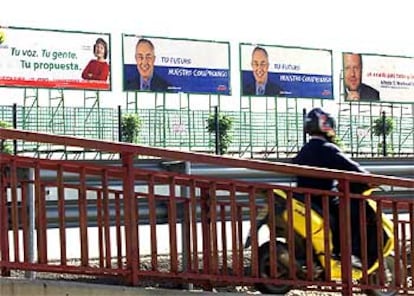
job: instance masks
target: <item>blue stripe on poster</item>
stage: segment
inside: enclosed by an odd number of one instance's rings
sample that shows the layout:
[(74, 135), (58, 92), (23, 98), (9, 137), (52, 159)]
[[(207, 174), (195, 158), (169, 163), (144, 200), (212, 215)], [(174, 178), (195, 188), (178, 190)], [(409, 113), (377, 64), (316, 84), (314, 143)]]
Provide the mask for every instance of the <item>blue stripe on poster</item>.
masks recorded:
[[(151, 87), (151, 91), (168, 92), (203, 93), (208, 94), (221, 94), (230, 95), (230, 83), (229, 70), (223, 69), (210, 69), (192, 68), (166, 67), (156, 66), (154, 72), (154, 76), (158, 82), (156, 86)], [(124, 90), (139, 90), (139, 76), (136, 65), (124, 65)]]
[[(278, 93), (270, 94), (264, 94), (267, 96), (276, 96), (298, 98), (310, 98), (333, 99), (333, 83), (332, 76), (327, 75), (288, 73), (272, 73), (268, 72), (268, 81), (272, 83), (273, 89), (277, 89)], [(242, 71), (242, 95), (255, 95), (252, 94), (254, 82), (252, 71)]]

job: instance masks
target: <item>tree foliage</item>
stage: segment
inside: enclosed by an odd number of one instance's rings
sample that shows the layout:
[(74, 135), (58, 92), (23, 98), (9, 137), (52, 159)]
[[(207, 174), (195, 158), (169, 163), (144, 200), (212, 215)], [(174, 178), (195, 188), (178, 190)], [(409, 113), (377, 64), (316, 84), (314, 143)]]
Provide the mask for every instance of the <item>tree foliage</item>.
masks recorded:
[(373, 125), (372, 130), (375, 136), (380, 136), (384, 134), (384, 129), (385, 131), (385, 136), (388, 136), (393, 130), (394, 126), (394, 122), (392, 118), (390, 117), (386, 117), (385, 120), (385, 130), (383, 127), (383, 119), (384, 118), (380, 117), (375, 120)]
[[(233, 122), (232, 118), (228, 116), (220, 114), (218, 114), (218, 118), (219, 140), (218, 138), (219, 146), (219, 151), (221, 155), (226, 153), (232, 141), (232, 138), (230, 132), (232, 128)], [(216, 132), (216, 127), (215, 116), (214, 114), (210, 114), (207, 120), (207, 127), (206, 125), (207, 131), (211, 134), (215, 134)]]
[(133, 143), (137, 143), (139, 139), (139, 135), (142, 125), (142, 121), (138, 114), (129, 113), (122, 116), (121, 123), (121, 129), (122, 133), (121, 134), (121, 138), (123, 142)]
[[(12, 147), (8, 140), (2, 139), (0, 141), (0, 152), (7, 153), (11, 154), (12, 152)], [(0, 121), (0, 128), (9, 128), (12, 126), (8, 123), (3, 121)]]

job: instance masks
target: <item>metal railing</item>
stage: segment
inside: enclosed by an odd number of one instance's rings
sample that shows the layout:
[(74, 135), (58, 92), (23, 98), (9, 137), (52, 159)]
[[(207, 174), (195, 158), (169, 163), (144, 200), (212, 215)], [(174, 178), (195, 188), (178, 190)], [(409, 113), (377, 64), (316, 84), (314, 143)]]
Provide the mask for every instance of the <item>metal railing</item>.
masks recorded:
[[(135, 168), (143, 168), (153, 171), (172, 171), (185, 174), (185, 167), (189, 166), (192, 175), (204, 177), (226, 178), (244, 181), (276, 184), (290, 186), (295, 186), (295, 177), (287, 174), (273, 173), (246, 169), (217, 166), (179, 162), (170, 162), (162, 160), (137, 160), (133, 163)], [(39, 170), (39, 177), (42, 181), (41, 191), (45, 193), (46, 221), (48, 228), (59, 228), (58, 189), (53, 185), (58, 176), (56, 172), (48, 170)], [(62, 180), (65, 185), (65, 224), (67, 228), (79, 227), (78, 193), (76, 185), (81, 183), (79, 175), (71, 173), (63, 173)], [(374, 174), (391, 175), (395, 177), (414, 177), (414, 171), (411, 163), (392, 159), (387, 162), (369, 159), (359, 161), (364, 168)], [(98, 212), (95, 201), (97, 197), (96, 193), (90, 195), (87, 201), (88, 227), (98, 227)], [(381, 193), (395, 198), (406, 199), (414, 196), (414, 190), (401, 190), (397, 188), (390, 188)], [(138, 201), (138, 215), (141, 219), (141, 224), (149, 224), (149, 217), (148, 200), (144, 198)], [(164, 202), (157, 202), (156, 207), (157, 224), (168, 223), (168, 205)], [(114, 194), (121, 194), (122, 180), (108, 180), (108, 186)], [(120, 207), (120, 215), (124, 217), (122, 201), (120, 205), (116, 204), (114, 199), (109, 198), (107, 206), (109, 213), (115, 213), (116, 207)], [(95, 188), (100, 182), (100, 176), (88, 176), (85, 181), (86, 188)], [(113, 166), (121, 166), (120, 161), (101, 161), (97, 163)], [(29, 170), (21, 170), (19, 174), (23, 180), (29, 180)], [(238, 195), (237, 200), (248, 204), (248, 195)], [(166, 192), (167, 188), (163, 185), (155, 185), (154, 190)], [(183, 209), (180, 205), (177, 209), (178, 214), (177, 218), (181, 221), (183, 216)], [(242, 215), (243, 222), (249, 220), (249, 214), (246, 210)], [(115, 222), (114, 215), (110, 215), (109, 225), (114, 226)], [(26, 187), (25, 191), (30, 192), (29, 186), (31, 182), (21, 183)], [(19, 211), (29, 211), (23, 208), (21, 202), (18, 202)], [(145, 186), (145, 182), (137, 183), (136, 181), (135, 186)], [(8, 213), (10, 218), (11, 209)], [(9, 221), (9, 226), (13, 225)]]
[[(14, 270), (34, 271), (118, 278), (131, 285), (137, 285), (144, 280), (188, 282), (207, 288), (223, 284), (240, 285), (268, 284), (307, 287), (331, 286), (346, 295), (352, 295), (353, 288), (383, 288), (385, 268), (383, 263), (378, 266), (379, 281), (373, 282), (366, 275), (354, 282), (350, 259), (350, 199), (356, 199), (363, 206), (361, 196), (349, 194), (349, 182), (363, 182), (413, 190), (414, 180), (389, 176), (362, 174), (303, 167), (285, 163), (248, 160), (111, 142), (4, 129), (0, 129), (0, 138), (68, 146), (121, 154), (121, 165), (98, 164), (85, 161), (55, 160), (2, 154), (0, 158), (1, 175), (0, 194), (0, 268), (2, 276), (7, 276)], [(261, 277), (259, 259), (260, 235), (256, 229), (258, 212), (263, 204), (272, 211), (275, 200), (272, 192), (276, 189), (287, 193), (287, 219), (293, 222), (292, 196), (297, 193), (305, 194), (304, 220), (311, 221), (310, 196), (315, 193), (324, 196), (327, 202), (330, 195), (339, 195), (341, 202), (341, 265), (339, 278), (330, 277), (334, 270), (326, 264), (324, 277), (314, 281), (311, 268), (303, 275), (295, 273), (296, 263), (293, 259), (287, 262), (290, 272), (281, 279), (272, 267), (268, 277)], [(155, 170), (134, 166), (134, 158), (141, 156), (246, 169), (270, 173), (335, 178), (343, 184), (345, 189), (342, 193), (284, 186), (265, 182), (236, 180), (223, 176), (217, 177), (193, 175), (188, 171), (178, 172)], [(393, 199), (385, 194), (372, 197), (378, 209), (389, 208), (394, 220), (394, 242), (397, 247), (402, 242), (412, 242), (414, 238), (409, 236), (414, 226), (414, 202), (412, 198)], [(394, 263), (395, 279), (388, 287), (398, 289), (404, 294), (414, 290), (407, 277), (409, 264), (408, 259), (396, 246), (394, 258), (402, 258)], [(55, 188), (57, 193), (58, 223), (57, 234), (50, 233), (47, 217), (46, 188)], [(74, 236), (70, 233), (66, 213), (66, 203), (77, 205), (79, 221)], [(275, 221), (269, 220), (269, 252), (277, 257), (280, 251), (275, 245)], [(287, 223), (287, 248), (295, 258), (294, 223)], [(158, 221), (157, 203), (164, 203), (167, 221)], [(243, 243), (250, 226), (252, 247), (246, 252)], [(150, 264), (143, 264), (144, 243), (149, 245)], [(54, 180), (42, 180), (40, 171), (48, 171), (57, 176)], [(80, 179), (76, 184), (66, 182), (63, 176), (68, 174), (75, 175)], [(307, 253), (312, 257), (312, 243), (309, 235), (305, 242)], [(90, 204), (96, 213), (96, 221), (91, 225), (89, 220)], [(169, 258), (169, 264), (165, 266), (159, 263), (161, 253)], [(326, 201), (322, 210), (325, 222), (329, 219)], [(329, 247), (325, 247), (325, 264), (332, 256)], [(27, 179), (19, 173), (26, 169), (33, 171)], [(322, 231), (325, 238), (329, 237), (329, 226), (325, 225)], [(86, 183), (91, 176), (99, 181), (91, 186)], [(400, 209), (409, 214), (407, 219), (399, 217)], [(361, 236), (361, 245), (367, 247), (367, 236)], [(144, 204), (149, 210), (146, 216), (139, 208)], [(368, 272), (367, 262), (363, 260), (362, 273)], [(384, 247), (379, 243), (375, 250), (381, 255)], [(305, 231), (313, 231), (310, 222), (306, 222)], [(248, 221), (243, 221), (241, 213), (249, 213)], [(121, 185), (117, 189), (109, 185), (114, 181)], [(29, 190), (33, 190), (33, 200), (27, 199)], [(58, 258), (50, 259), (50, 254), (57, 251)], [(31, 203), (33, 211), (22, 211)], [(361, 214), (360, 225), (366, 225), (364, 218)], [(379, 238), (382, 232), (379, 227), (375, 232)], [(37, 233), (30, 238), (31, 228)], [(31, 239), (35, 248), (30, 251)], [(68, 254), (74, 249), (74, 258)], [(94, 249), (98, 258), (92, 256)], [(380, 263), (385, 259), (379, 255)], [(238, 195), (247, 197), (239, 200)]]

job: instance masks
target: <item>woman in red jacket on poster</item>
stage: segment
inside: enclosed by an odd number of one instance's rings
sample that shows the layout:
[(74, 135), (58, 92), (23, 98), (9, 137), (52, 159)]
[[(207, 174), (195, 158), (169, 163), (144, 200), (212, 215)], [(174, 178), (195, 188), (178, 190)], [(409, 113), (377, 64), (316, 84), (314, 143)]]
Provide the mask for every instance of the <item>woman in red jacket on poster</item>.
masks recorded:
[(108, 47), (106, 42), (103, 38), (98, 38), (95, 43), (93, 49), (94, 54), (96, 58), (90, 61), (84, 69), (82, 73), (82, 78), (89, 80), (102, 80), (106, 81), (108, 77), (109, 73), (109, 66), (106, 61), (108, 53)]

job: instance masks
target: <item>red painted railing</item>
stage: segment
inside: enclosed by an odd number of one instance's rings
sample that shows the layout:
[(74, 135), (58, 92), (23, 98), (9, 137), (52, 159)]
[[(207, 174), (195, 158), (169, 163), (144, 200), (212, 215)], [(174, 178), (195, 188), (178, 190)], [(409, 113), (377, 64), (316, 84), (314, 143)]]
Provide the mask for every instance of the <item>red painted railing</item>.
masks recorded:
[[(0, 138), (77, 147), (90, 150), (120, 154), (120, 165), (99, 165), (82, 161), (65, 161), (0, 154), (0, 268), (3, 276), (8, 276), (16, 270), (108, 277), (121, 280), (128, 285), (139, 285), (149, 280), (161, 283), (166, 281), (189, 282), (205, 288), (223, 285), (255, 285), (260, 284), (291, 285), (302, 288), (331, 286), (337, 288), (345, 295), (352, 295), (352, 288), (379, 288), (384, 285), (384, 258), (380, 256), (378, 281), (374, 283), (369, 275), (366, 256), (362, 256), (362, 279), (357, 282), (352, 280), (350, 253), (350, 199), (361, 199), (360, 208), (364, 207), (361, 197), (349, 194), (349, 182), (356, 181), (389, 186), (393, 188), (414, 189), (414, 180), (376, 175), (370, 175), (304, 167), (289, 164), (232, 158), (147, 147), (137, 145), (99, 141), (5, 129), (0, 129)], [(243, 168), (288, 174), (336, 178), (344, 185), (344, 193), (321, 191), (264, 183), (198, 176), (182, 173), (143, 169), (134, 165), (134, 159), (142, 156)], [(341, 282), (331, 280), (329, 241), (324, 241), (326, 272), (318, 279), (313, 279), (315, 268), (312, 257), (321, 255), (313, 253), (310, 217), (311, 194), (322, 195), (324, 200), (321, 214), (325, 221), (329, 220), (328, 197), (335, 195), (340, 197), (341, 241)], [(373, 197), (378, 210), (389, 208), (394, 221), (395, 258), (399, 258), (393, 266), (394, 282), (390, 284), (404, 294), (414, 290), (411, 284), (413, 259), (410, 254), (414, 247), (414, 199), (393, 199), (385, 194)], [(277, 242), (279, 221), (275, 212), (275, 189), (283, 190), (287, 196), (286, 205), (287, 235), (285, 243), (287, 249), (289, 269), (281, 279), (276, 258), (280, 256)], [(306, 272), (300, 273), (294, 259), (298, 240), (294, 233), (294, 219), (293, 196), (300, 193), (304, 196), (304, 215), (306, 239)], [(47, 216), (49, 203), (47, 192), (56, 192), (56, 206), (59, 217), (57, 230), (50, 229)], [(276, 263), (269, 266), (268, 277), (260, 277), (260, 245), (268, 239), (270, 261)], [(269, 211), (268, 233), (256, 231), (257, 214), (266, 205)], [(68, 203), (77, 204), (79, 221), (77, 227), (67, 227)], [(379, 230), (374, 233), (366, 233), (365, 227), (361, 227), (362, 234), (361, 247), (367, 247), (367, 237), (375, 235), (381, 240), (383, 233)], [(248, 250), (244, 249), (244, 241), (250, 228), (252, 245)], [(79, 182), (75, 183), (65, 180), (66, 175), (76, 176)], [(321, 230), (327, 238), (330, 228), (326, 222)], [(45, 173), (56, 176), (54, 181), (42, 177)], [(91, 211), (95, 211), (96, 221), (89, 221)], [(360, 224), (365, 226), (367, 217), (361, 215)], [(31, 222), (33, 218), (35, 236), (31, 236)], [(382, 254), (383, 244), (378, 244), (377, 251)], [(29, 212), (32, 197), (34, 212)], [(93, 177), (93, 185), (87, 182)], [(144, 215), (142, 209), (149, 209)]]

